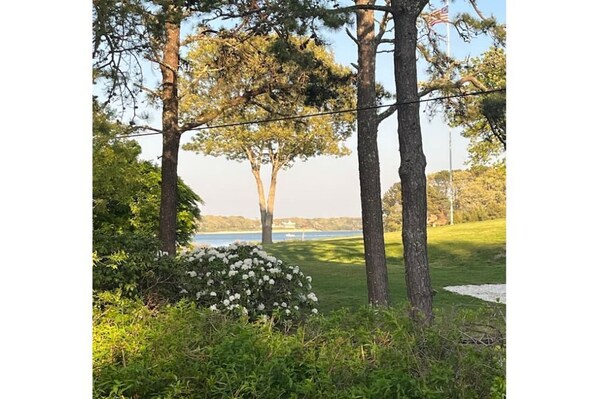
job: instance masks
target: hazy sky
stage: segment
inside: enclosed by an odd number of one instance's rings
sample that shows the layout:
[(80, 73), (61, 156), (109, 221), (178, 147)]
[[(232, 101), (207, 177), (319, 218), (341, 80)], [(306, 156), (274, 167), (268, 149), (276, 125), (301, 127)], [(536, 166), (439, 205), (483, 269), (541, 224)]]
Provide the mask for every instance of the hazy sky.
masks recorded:
[[(291, 169), (279, 172), (274, 217), (319, 217), (360, 216), (360, 206), (356, 133), (347, 141), (352, 154), (343, 158), (319, 157), (296, 163)], [(248, 164), (195, 154), (181, 149), (179, 157), (179, 176), (198, 193), (205, 202), (201, 209), (203, 215), (239, 215), (257, 219), (259, 213), (255, 183)], [(448, 128), (439, 114), (430, 122), (421, 105), (422, 114), (421, 118), (424, 150), (427, 158), (426, 174), (449, 168)], [(382, 192), (398, 181), (399, 156), (395, 114), (381, 123), (379, 131), (379, 145)], [(327, 33), (326, 37), (338, 63), (345, 64), (356, 63), (357, 55), (356, 45), (349, 39), (344, 31)], [(477, 56), (488, 47), (488, 41), (483, 39), (468, 43), (461, 42), (454, 29), (451, 33), (451, 53), (457, 56)], [(394, 92), (392, 54), (380, 54), (377, 63), (377, 78), (388, 91)], [(459, 130), (452, 130), (453, 169), (464, 168), (467, 157), (467, 140), (461, 137)], [(161, 151), (161, 135), (138, 138), (143, 149), (142, 158), (157, 161)], [(500, 22), (505, 22), (505, 1), (479, 0), (479, 6), (486, 15), (494, 14)], [(450, 5), (449, 16), (467, 10), (464, 0)], [(193, 132), (183, 133), (181, 144), (190, 141)], [(446, 32), (446, 24), (436, 24), (435, 29), (442, 33)], [(153, 125), (160, 126), (159, 113), (153, 117)], [(262, 169), (267, 182), (269, 168), (267, 164)], [(424, 77), (421, 72), (419, 78), (421, 81)]]

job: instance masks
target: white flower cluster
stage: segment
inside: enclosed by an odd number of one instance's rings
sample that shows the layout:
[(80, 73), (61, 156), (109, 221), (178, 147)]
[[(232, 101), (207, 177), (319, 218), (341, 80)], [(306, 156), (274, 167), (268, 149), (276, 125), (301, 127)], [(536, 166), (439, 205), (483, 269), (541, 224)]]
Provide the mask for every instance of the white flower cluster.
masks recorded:
[(238, 243), (225, 247), (200, 249), (186, 254), (188, 280), (181, 289), (181, 294), (187, 294), (196, 300), (199, 305), (217, 312), (233, 312), (254, 318), (275, 313), (285, 319), (295, 319), (311, 313), (317, 314), (316, 304), (319, 298), (311, 291), (311, 277), (303, 274), (297, 266), (290, 266), (265, 252), (260, 245)]

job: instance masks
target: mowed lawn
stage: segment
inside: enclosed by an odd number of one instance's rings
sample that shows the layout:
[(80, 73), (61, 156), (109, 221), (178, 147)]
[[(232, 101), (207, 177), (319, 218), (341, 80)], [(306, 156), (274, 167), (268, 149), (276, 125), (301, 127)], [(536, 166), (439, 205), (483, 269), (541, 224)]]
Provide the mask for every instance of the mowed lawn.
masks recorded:
[[(500, 219), (438, 227), (428, 228), (428, 253), (431, 272), (432, 286), (437, 292), (434, 298), (434, 307), (471, 307), (486, 306), (490, 303), (472, 297), (459, 295), (445, 291), (443, 287), (451, 285), (506, 283), (506, 219)], [(294, 265), (298, 265), (305, 274), (312, 276), (313, 291), (317, 294), (320, 302), (320, 311), (324, 313), (344, 307), (355, 308), (367, 304), (367, 291), (362, 237), (311, 241), (282, 242), (266, 246), (266, 250), (273, 255)], [(404, 277), (403, 250), (400, 232), (385, 234), (387, 262), (392, 305), (399, 305), (407, 301)]]

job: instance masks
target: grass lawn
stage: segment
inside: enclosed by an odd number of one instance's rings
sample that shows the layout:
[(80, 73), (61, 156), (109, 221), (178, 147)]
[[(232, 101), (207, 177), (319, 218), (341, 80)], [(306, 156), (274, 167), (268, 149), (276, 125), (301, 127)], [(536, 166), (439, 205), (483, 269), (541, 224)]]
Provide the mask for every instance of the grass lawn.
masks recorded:
[[(434, 298), (434, 307), (449, 307), (456, 306), (471, 307), (486, 306), (490, 303), (472, 297), (459, 295), (443, 290), (442, 287), (452, 285), (506, 283), (506, 224), (505, 219), (494, 220), (428, 228), (428, 253), (431, 272), (432, 286), (437, 292)], [(313, 278), (313, 289), (320, 301), (320, 311), (324, 313), (344, 307), (355, 308), (367, 304), (367, 291), (362, 237), (311, 241), (282, 242), (266, 246), (266, 250), (273, 255), (300, 267), (303, 272)], [(404, 277), (403, 251), (400, 232), (385, 234), (387, 262), (392, 303), (396, 305), (407, 301)]]

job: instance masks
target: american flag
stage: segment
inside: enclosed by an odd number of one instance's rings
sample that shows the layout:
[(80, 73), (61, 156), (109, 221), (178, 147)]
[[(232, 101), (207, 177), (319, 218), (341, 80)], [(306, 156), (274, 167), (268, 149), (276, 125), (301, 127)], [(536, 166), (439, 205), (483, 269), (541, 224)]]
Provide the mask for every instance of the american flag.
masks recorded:
[(430, 26), (433, 26), (438, 23), (449, 22), (448, 9), (448, 5), (440, 9), (435, 10), (426, 16), (425, 18)]

